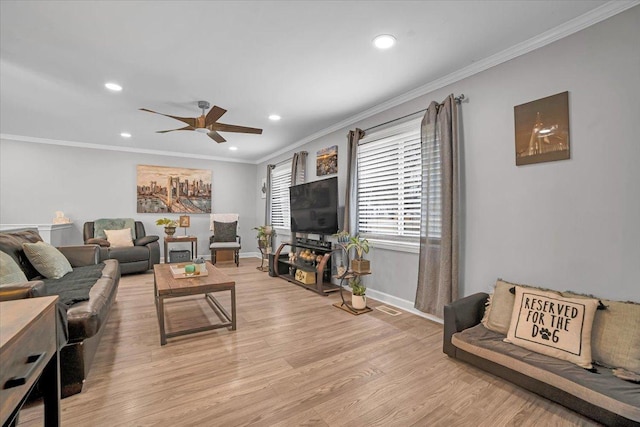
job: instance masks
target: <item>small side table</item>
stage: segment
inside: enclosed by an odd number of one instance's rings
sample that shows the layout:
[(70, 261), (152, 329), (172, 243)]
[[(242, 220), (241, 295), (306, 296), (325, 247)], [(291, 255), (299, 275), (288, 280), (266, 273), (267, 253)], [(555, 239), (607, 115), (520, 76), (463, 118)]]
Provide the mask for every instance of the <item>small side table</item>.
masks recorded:
[(185, 236), (181, 237), (165, 236), (164, 241), (164, 262), (168, 264), (169, 257), (169, 253), (168, 249), (169, 243), (178, 243), (191, 242), (191, 248), (192, 258), (197, 258), (197, 236)]

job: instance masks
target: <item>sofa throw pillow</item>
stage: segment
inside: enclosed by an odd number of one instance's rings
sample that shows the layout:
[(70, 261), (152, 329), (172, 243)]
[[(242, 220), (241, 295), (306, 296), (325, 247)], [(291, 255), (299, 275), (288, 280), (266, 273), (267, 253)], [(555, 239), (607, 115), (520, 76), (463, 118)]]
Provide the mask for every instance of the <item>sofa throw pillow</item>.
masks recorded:
[(485, 314), (482, 320), (482, 324), (488, 329), (506, 335), (508, 331), (511, 320), (515, 298), (515, 295), (508, 290), (515, 285), (505, 282), (500, 279), (497, 279), (494, 291), (491, 295), (485, 310)]
[[(599, 365), (611, 368), (620, 368), (640, 375), (640, 327), (640, 304), (632, 302), (610, 301), (612, 300), (600, 300), (606, 309), (596, 311), (592, 331), (592, 351), (593, 361)], [(564, 296), (576, 298), (587, 298), (589, 297), (569, 292), (563, 292)]]
[(44, 242), (38, 242), (36, 243), (23, 243), (22, 247), (28, 259), (38, 272), (43, 276), (50, 279), (58, 279), (62, 277), (66, 274), (72, 271), (72, 267), (64, 255), (56, 247)]
[(131, 236), (132, 240), (136, 238), (135, 229), (135, 220), (131, 218), (104, 218), (102, 219), (98, 219), (94, 221), (94, 238), (107, 239), (106, 235), (104, 231), (107, 230), (119, 230), (129, 228), (131, 232)]
[(237, 226), (237, 221), (231, 222), (220, 222), (214, 221), (214, 242), (236, 242)]
[(116, 248), (119, 247), (130, 247), (134, 246), (131, 236), (131, 230), (128, 228), (118, 230), (104, 230), (107, 237), (107, 241), (110, 243), (110, 247)]
[(586, 369), (592, 369), (591, 336), (593, 321), (599, 303), (598, 299), (576, 298), (567, 298), (555, 293), (516, 286), (513, 311), (509, 329), (505, 341), (536, 352), (571, 362)]
[(25, 282), (29, 281), (26, 276), (20, 267), (11, 256), (0, 250), (0, 285), (4, 285)]

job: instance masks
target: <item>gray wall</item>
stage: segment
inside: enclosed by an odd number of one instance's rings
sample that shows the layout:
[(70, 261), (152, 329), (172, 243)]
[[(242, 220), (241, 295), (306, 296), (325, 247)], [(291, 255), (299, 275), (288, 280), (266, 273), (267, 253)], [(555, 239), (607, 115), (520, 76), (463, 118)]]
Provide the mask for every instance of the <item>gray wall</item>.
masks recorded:
[[(207, 169), (212, 171), (213, 182), (212, 211), (219, 213), (240, 213), (239, 229), (243, 242), (243, 252), (257, 252), (253, 228), (258, 224), (254, 214), (258, 188), (254, 185), (256, 170), (255, 165), (156, 155), (132, 153), (0, 140), (0, 223), (50, 223), (56, 210), (62, 210), (74, 223), (72, 240), (78, 244), (82, 243), (83, 222), (106, 217), (131, 217), (144, 223), (147, 234), (164, 235), (163, 227), (155, 225), (155, 220), (165, 216), (178, 219), (179, 214), (136, 214), (136, 165), (142, 164)], [(208, 256), (209, 214), (191, 215), (191, 226), (186, 233), (198, 236), (198, 255)], [(170, 249), (190, 248), (188, 244), (171, 244)], [(176, 234), (183, 234), (184, 230), (178, 227)]]
[[(425, 108), (431, 100), (441, 101), (450, 93), (464, 93), (469, 100), (461, 105), (463, 137), (462, 155), (463, 231), (461, 277), (462, 295), (489, 290), (497, 278), (563, 290), (573, 290), (605, 297), (640, 301), (640, 166), (640, 144), (637, 121), (640, 117), (640, 50), (637, 45), (640, 35), (640, 6), (623, 13), (549, 45), (296, 148), (309, 151), (308, 180), (315, 180), (315, 155), (318, 149), (337, 144), (339, 148), (339, 182), (344, 190), (346, 163), (346, 134), (352, 127), (366, 128)], [(569, 90), (571, 160), (515, 167), (513, 106)], [(367, 280), (367, 285), (389, 301), (408, 306), (415, 298), (418, 254), (375, 248), (370, 252), (374, 273)], [(264, 176), (266, 162), (258, 166), (258, 181)], [(287, 153), (268, 161), (272, 163), (291, 155)], [(262, 215), (263, 205), (260, 201), (256, 211)]]
[[(346, 166), (346, 135), (350, 127), (367, 128), (425, 108), (431, 100), (442, 101), (448, 93), (465, 94), (469, 100), (461, 106), (463, 126), (463, 228), (461, 286), (462, 295), (488, 290), (497, 277), (562, 290), (568, 289), (613, 298), (640, 301), (640, 169), (637, 165), (640, 154), (637, 122), (640, 115), (640, 7), (636, 7), (552, 44), (434, 92), (405, 103), (292, 150), (309, 152), (308, 180), (315, 180), (315, 155), (320, 148), (339, 145), (339, 180), (343, 204)], [(142, 220), (150, 233), (163, 234), (153, 223), (157, 216), (135, 214), (135, 164), (151, 164), (213, 169), (214, 212), (235, 211), (241, 214), (241, 231), (244, 243), (256, 239), (251, 228), (264, 221), (264, 201), (257, 192), (267, 164), (249, 165), (4, 141), (0, 145), (0, 223), (49, 222), (56, 210), (64, 210), (75, 222), (76, 240), (80, 241), (82, 221), (108, 216), (130, 216)], [(570, 92), (571, 160), (516, 167), (514, 156), (513, 106), (564, 91)], [(374, 274), (366, 279), (372, 294), (402, 306), (410, 307), (415, 296), (418, 254), (379, 247), (371, 250)], [(205, 239), (209, 236), (206, 216), (195, 216), (190, 232), (200, 237), (200, 253), (206, 249)], [(274, 163), (291, 156), (288, 152), (268, 161)], [(243, 251), (254, 251), (246, 243)]]

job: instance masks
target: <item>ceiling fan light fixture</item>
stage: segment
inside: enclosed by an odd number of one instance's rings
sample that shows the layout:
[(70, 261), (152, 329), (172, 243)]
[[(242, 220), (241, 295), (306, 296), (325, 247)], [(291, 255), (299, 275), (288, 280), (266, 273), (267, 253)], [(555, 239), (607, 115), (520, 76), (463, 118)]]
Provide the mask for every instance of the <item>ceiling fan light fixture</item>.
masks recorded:
[(116, 83), (112, 82), (107, 82), (106, 84), (105, 82), (105, 87), (110, 90), (115, 92), (119, 92), (123, 90), (122, 86)]
[(195, 131), (202, 133), (203, 133), (207, 134), (206, 133), (210, 132), (210, 130), (206, 128), (196, 128)]
[(281, 118), (281, 116), (276, 114), (271, 114), (268, 118), (270, 119), (268, 120), (275, 121), (279, 121)]
[(127, 132), (124, 132), (120, 133), (120, 136), (124, 138), (130, 138), (132, 137), (131, 133)]
[(237, 151), (238, 149), (239, 148), (235, 146), (231, 146), (230, 148), (229, 146), (229, 150), (233, 151)]
[(388, 34), (383, 34), (375, 37), (373, 41), (374, 46), (379, 49), (383, 50), (388, 49), (394, 46), (396, 42), (396, 38), (392, 35)]

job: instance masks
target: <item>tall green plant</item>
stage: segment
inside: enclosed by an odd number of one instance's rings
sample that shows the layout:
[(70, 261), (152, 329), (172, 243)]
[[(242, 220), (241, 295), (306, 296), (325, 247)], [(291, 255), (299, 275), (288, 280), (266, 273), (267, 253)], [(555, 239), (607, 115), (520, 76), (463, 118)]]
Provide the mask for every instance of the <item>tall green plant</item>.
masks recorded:
[(357, 259), (362, 259), (364, 254), (368, 253), (370, 248), (368, 240), (365, 238), (361, 238), (358, 235), (350, 237), (349, 242), (347, 245), (347, 250), (355, 249), (357, 255)]

